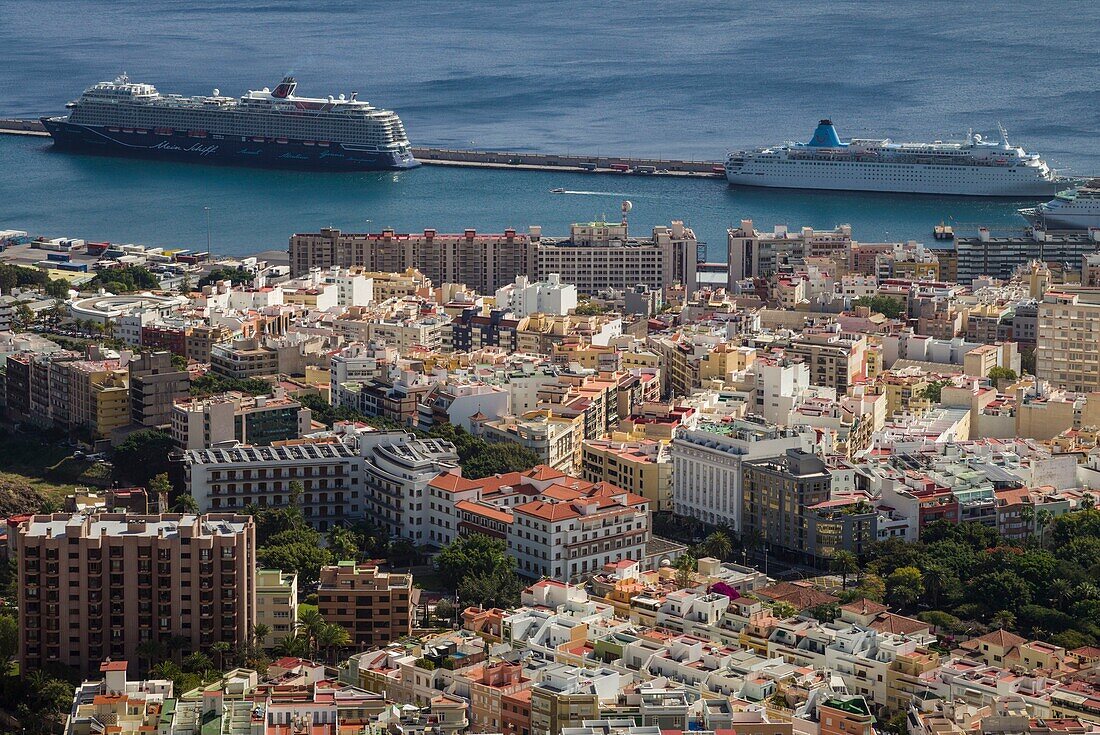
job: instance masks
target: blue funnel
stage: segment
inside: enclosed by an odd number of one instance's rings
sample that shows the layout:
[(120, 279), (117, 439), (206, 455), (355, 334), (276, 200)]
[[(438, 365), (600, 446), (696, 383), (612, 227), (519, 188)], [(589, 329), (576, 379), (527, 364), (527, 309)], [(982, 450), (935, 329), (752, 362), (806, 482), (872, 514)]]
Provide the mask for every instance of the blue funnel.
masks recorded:
[(811, 140), (807, 145), (817, 147), (841, 147), (842, 145), (835, 128), (829, 119), (820, 120)]

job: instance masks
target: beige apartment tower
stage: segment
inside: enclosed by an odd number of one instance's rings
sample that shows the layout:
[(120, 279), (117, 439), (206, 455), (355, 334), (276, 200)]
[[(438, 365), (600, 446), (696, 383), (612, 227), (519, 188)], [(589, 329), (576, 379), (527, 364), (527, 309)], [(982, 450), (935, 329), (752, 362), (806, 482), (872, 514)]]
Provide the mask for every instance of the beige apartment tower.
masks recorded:
[(18, 567), (19, 651), (21, 670), (36, 669), (52, 663), (75, 668), (86, 674), (97, 670), (103, 659), (126, 660), (148, 667), (146, 643), (161, 644), (165, 649), (180, 648), (184, 654), (207, 649), (219, 640), (234, 645), (246, 643), (255, 621), (254, 567), (255, 527), (250, 516), (174, 514), (155, 515), (60, 513), (32, 516), (12, 531), (13, 553)]

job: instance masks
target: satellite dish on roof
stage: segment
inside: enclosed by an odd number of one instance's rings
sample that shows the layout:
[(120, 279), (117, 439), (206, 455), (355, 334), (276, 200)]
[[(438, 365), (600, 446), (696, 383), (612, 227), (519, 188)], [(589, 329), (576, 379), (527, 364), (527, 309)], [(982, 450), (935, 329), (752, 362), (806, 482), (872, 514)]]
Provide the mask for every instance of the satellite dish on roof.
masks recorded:
[(622, 201), (622, 212), (625, 214), (631, 211), (633, 207), (632, 201), (627, 200)]

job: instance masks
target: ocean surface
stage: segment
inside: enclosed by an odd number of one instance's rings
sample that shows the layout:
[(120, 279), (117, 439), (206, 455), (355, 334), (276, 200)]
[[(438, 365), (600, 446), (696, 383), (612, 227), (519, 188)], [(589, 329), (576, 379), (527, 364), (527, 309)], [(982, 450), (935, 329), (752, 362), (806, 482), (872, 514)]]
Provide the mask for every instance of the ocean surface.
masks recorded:
[[(729, 149), (808, 137), (819, 117), (832, 117), (842, 136), (876, 135), (922, 140), (962, 136), (969, 127), (991, 134), (1000, 121), (1020, 143), (1073, 175), (1100, 173), (1100, 58), (1093, 35), (1100, 24), (1100, 2), (1081, 0), (1016, 5), (994, 2), (699, 2), (510, 2), (444, 3), (437, 0), (301, 2), (262, 0), (258, 3), (60, 0), (0, 0), (0, 117), (55, 115), (86, 86), (124, 71), (167, 92), (235, 94), (273, 84), (292, 71), (304, 96), (351, 93), (400, 112), (414, 144), (718, 159)], [(211, 238), (220, 253), (283, 246), (289, 233), (321, 227), (498, 230), (540, 223), (548, 234), (562, 233), (571, 221), (617, 216), (620, 198), (632, 199), (634, 232), (681, 218), (710, 244), (710, 259), (722, 259), (725, 228), (747, 217), (762, 227), (852, 224), (858, 240), (926, 239), (941, 218), (961, 225), (1019, 226), (1014, 210), (1027, 202), (736, 190), (717, 182), (428, 168), (397, 174), (296, 174), (105, 159), (52, 153), (44, 140), (0, 137), (0, 225), (50, 234), (190, 247), (206, 243), (205, 206), (211, 209)], [(599, 194), (548, 194), (556, 186)]]

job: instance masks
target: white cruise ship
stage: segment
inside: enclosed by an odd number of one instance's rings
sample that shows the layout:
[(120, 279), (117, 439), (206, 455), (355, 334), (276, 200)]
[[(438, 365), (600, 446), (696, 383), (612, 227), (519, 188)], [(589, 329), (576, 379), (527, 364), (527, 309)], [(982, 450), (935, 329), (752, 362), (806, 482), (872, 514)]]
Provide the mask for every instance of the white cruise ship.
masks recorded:
[(1100, 179), (1093, 179), (1079, 187), (1061, 192), (1052, 200), (1033, 208), (1018, 210), (1034, 227), (1045, 230), (1086, 230), (1092, 228), (1100, 228)]
[(731, 153), (725, 165), (726, 177), (731, 184), (765, 187), (978, 196), (1049, 196), (1066, 185), (1039, 156), (1009, 143), (1006, 131), (1002, 127), (1000, 142), (985, 141), (979, 134), (969, 134), (965, 140), (957, 142), (895, 143), (887, 139), (854, 139), (842, 143), (831, 120), (821, 120), (809, 143), (792, 143), (750, 151)]

